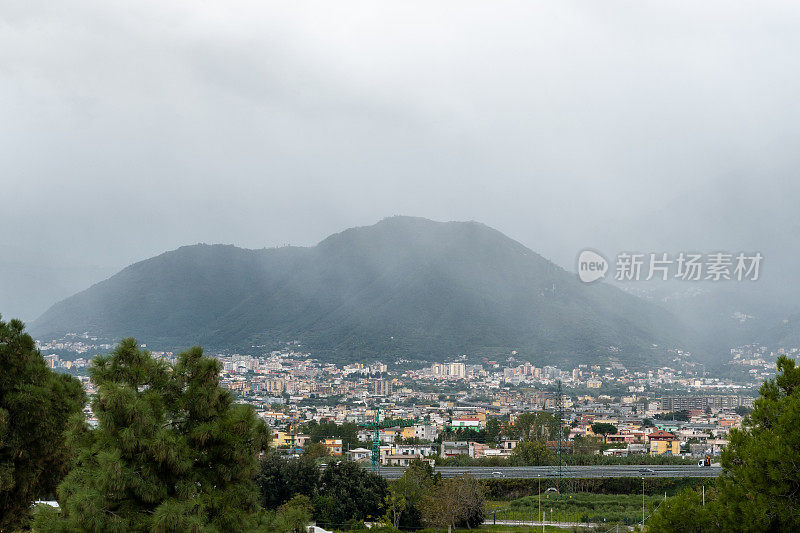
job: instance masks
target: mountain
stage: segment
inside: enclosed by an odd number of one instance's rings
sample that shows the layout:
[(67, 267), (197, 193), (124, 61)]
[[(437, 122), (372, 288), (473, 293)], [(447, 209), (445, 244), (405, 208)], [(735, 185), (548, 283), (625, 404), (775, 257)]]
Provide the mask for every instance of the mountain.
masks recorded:
[(372, 226), (355, 228), (330, 236), (315, 246), (249, 250), (227, 245), (189, 245), (130, 266), (110, 278), (53, 306), (30, 326), (38, 338), (53, 338), (68, 332), (87, 332), (110, 338), (132, 336), (151, 345), (176, 348), (198, 343), (210, 348), (235, 350), (297, 341), (321, 357), (340, 361), (398, 357), (431, 359), (461, 354), (497, 356), (516, 350), (519, 358), (543, 362), (573, 359), (592, 361), (612, 356), (640, 362), (663, 353), (665, 347), (691, 347), (695, 336), (678, 319), (659, 307), (601, 282), (589, 285), (515, 241), (478, 222), (435, 222), (421, 218), (391, 217)]
[(800, 230), (800, 220), (797, 216), (796, 200), (800, 195), (800, 182), (792, 172), (780, 173), (762, 170), (746, 174), (730, 174), (711, 181), (700, 180), (696, 187), (666, 203), (662, 209), (648, 209), (634, 216), (618, 213), (616, 220), (596, 225), (594, 235), (582, 233), (579, 240), (567, 249), (577, 249), (580, 244), (589, 242), (611, 259), (620, 251), (667, 253), (674, 259), (680, 252), (747, 254), (760, 253), (764, 258), (757, 281), (701, 282), (691, 283), (677, 280), (644, 282), (636, 281), (614, 283), (617, 287), (656, 302), (687, 323), (693, 324), (718, 345), (731, 347), (754, 343), (788, 348), (800, 335), (791, 333), (800, 298), (800, 286), (797, 282), (797, 273), (800, 269), (800, 246), (796, 243)]

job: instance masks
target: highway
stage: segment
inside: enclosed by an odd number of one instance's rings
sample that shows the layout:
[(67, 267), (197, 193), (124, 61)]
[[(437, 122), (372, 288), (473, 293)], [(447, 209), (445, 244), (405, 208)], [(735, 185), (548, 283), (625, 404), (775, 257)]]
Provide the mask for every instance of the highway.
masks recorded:
[[(717, 477), (721, 471), (720, 466), (699, 467), (695, 465), (594, 465), (590, 466), (565, 466), (561, 468), (563, 478), (651, 477), (674, 478), (706, 478)], [(441, 473), (442, 477), (447, 478), (468, 474), (480, 479), (508, 479), (555, 478), (559, 477), (559, 470), (557, 466), (529, 466), (527, 467), (436, 467), (435, 471)], [(403, 473), (404, 467), (381, 467), (380, 472), (382, 476), (388, 479), (398, 479)]]

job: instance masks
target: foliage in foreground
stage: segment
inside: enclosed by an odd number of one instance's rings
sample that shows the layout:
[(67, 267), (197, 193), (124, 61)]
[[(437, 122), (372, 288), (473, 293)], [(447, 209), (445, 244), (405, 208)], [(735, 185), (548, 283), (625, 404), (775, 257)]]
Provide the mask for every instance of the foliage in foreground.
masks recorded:
[(741, 430), (732, 430), (729, 443), (722, 455), (721, 462), (723, 470), (716, 483), (716, 496), (708, 494), (705, 506), (696, 492), (685, 492), (661, 507), (650, 522), (648, 530), (657, 531), (796, 531), (800, 530), (800, 417), (800, 368), (796, 367), (793, 359), (781, 355), (777, 362), (777, 376), (763, 384), (751, 414)]
[(0, 531), (12, 530), (23, 527), (29, 518), (31, 505), (36, 498), (53, 491), (65, 474), (69, 450), (64, 444), (63, 433), (70, 417), (80, 412), (85, 402), (85, 396), (80, 382), (69, 376), (52, 372), (46, 365), (32, 338), (27, 334), (21, 321), (13, 320), (7, 323), (0, 321)]
[(378, 520), (385, 510), (384, 502), (387, 491), (387, 483), (385, 479), (362, 467), (354, 462), (345, 461), (329, 464), (321, 474), (317, 493), (313, 501), (314, 507), (314, 517), (321, 525), (326, 524), (335, 527), (340, 526), (350, 520)]
[(427, 495), (423, 504), (422, 515), (422, 522), (429, 526), (443, 528), (450, 526), (454, 528), (459, 527), (474, 528), (480, 526), (485, 518), (485, 497), (482, 483), (470, 476), (461, 476), (459, 477), (440, 480)]
[(90, 369), (91, 378), (97, 390), (91, 406), (99, 422), (95, 429), (82, 422), (68, 432), (68, 438), (76, 453), (75, 465), (58, 488), (59, 511), (44, 506), (37, 510), (33, 528), (38, 531), (242, 531), (255, 527), (258, 514), (258, 490), (254, 482), (258, 467), (258, 454), (267, 447), (269, 434), (250, 406), (234, 404), (231, 394), (219, 385), (220, 362), (204, 356), (199, 346), (181, 353), (174, 367), (140, 349), (133, 338), (122, 341), (110, 355), (95, 358)]
[(416, 460), (411, 463), (402, 476), (391, 484), (389, 494), (386, 499), (387, 507), (386, 521), (392, 528), (419, 529), (424, 526), (436, 528), (460, 527), (473, 528), (481, 525), (485, 517), (485, 498), (483, 485), (471, 476), (463, 476), (443, 480), (440, 475), (434, 475), (433, 468), (427, 463)]
[(376, 521), (385, 513), (385, 503), (388, 492), (386, 480), (356, 463), (344, 461), (331, 463), (321, 472), (312, 458), (305, 456), (294, 459), (282, 459), (275, 453), (271, 453), (262, 460), (257, 482), (260, 492), (262, 505), (269, 510), (277, 509), (299, 496), (307, 498), (311, 505), (311, 517), (320, 524), (329, 528), (343, 529), (345, 525), (351, 522)]

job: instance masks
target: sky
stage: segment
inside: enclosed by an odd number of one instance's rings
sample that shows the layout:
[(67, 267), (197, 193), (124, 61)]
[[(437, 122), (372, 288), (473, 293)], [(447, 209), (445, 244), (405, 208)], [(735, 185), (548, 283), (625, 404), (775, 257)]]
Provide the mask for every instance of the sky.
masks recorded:
[(18, 277), (34, 264), (51, 281), (53, 268), (70, 267), (62, 284), (38, 296), (42, 303), (22, 307), (6, 276), (5, 299), (31, 319), (44, 305), (133, 262), (189, 243), (230, 243), (255, 249), (285, 244), (312, 245), (332, 233), (401, 213), (441, 220), (479, 220), (566, 266), (581, 246), (623, 241), (655, 225), (681, 228), (685, 235), (712, 228), (720, 242), (739, 235), (737, 228), (716, 228), (719, 212), (705, 203), (745, 206), (742, 215), (753, 241), (772, 238), (774, 227), (763, 223), (764, 214), (776, 211), (791, 224), (789, 213), (800, 197), (795, 177), (800, 139), (799, 3), (791, 2), (510, 2), (148, 1), (0, 0), (0, 254), (0, 266), (14, 263)]

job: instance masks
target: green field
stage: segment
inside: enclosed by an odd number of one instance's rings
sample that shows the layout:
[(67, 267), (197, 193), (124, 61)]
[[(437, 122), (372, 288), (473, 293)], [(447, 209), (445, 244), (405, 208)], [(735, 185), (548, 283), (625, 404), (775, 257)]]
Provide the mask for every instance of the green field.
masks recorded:
[[(599, 494), (578, 492), (561, 494), (541, 494), (541, 508), (547, 521), (609, 523), (621, 523), (631, 525), (641, 522), (642, 516), (642, 494)], [(526, 521), (538, 521), (539, 498), (536, 494), (508, 502), (489, 502), (489, 512), (487, 517), (490, 524), (495, 515), (497, 520)], [(653, 509), (663, 501), (663, 496), (646, 495), (644, 500), (646, 515), (650, 515)]]

